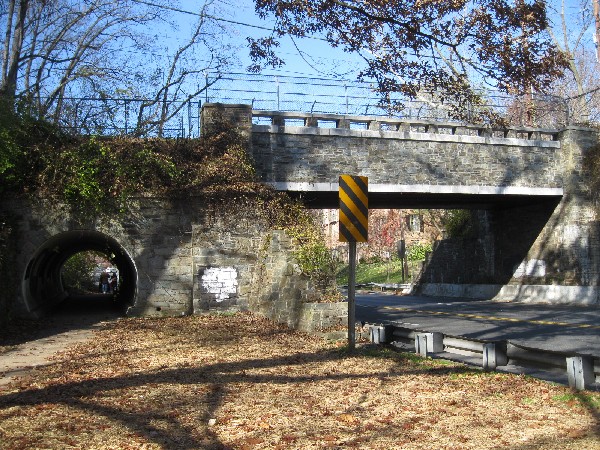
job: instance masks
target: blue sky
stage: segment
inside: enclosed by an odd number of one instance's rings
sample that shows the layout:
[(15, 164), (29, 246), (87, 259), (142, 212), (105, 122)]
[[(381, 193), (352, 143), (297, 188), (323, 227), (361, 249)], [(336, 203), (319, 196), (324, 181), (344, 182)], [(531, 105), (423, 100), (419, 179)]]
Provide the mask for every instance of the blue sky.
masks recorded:
[[(358, 59), (356, 55), (349, 54), (338, 48), (333, 48), (324, 40), (309, 38), (293, 41), (288, 37), (283, 37), (281, 41), (281, 49), (280, 54), (287, 64), (280, 70), (294, 74), (304, 74), (318, 76), (348, 75), (351, 79), (356, 78)], [(239, 22), (255, 24), (262, 26), (270, 26), (265, 21), (258, 18), (254, 11), (254, 2), (250, 0), (244, 0), (236, 4), (234, 15)], [(240, 34), (246, 33), (256, 37), (268, 35), (266, 31), (240, 26), (239, 30)]]
[[(283, 37), (278, 53), (286, 62), (285, 66), (275, 70), (266, 68), (262, 73), (267, 75), (288, 76), (327, 79), (335, 78), (352, 82), (356, 80), (360, 69), (364, 67), (364, 62), (357, 56), (332, 47), (323, 40), (307, 38), (294, 42), (288, 37)], [(211, 13), (226, 30), (218, 35), (221, 44), (228, 44), (238, 48), (232, 53), (239, 59), (237, 64), (225, 70), (230, 73), (244, 73), (246, 68), (250, 63), (246, 41), (247, 36), (260, 37), (269, 36), (269, 20), (262, 20), (255, 13), (254, 0), (214, 0), (211, 4)], [(560, 40), (563, 31), (560, 22), (560, 8), (564, 5), (569, 21), (565, 31), (570, 35), (578, 34), (582, 26), (576, 22), (581, 15), (582, 7), (591, 8), (591, 0), (549, 0), (551, 17), (556, 21), (554, 27)], [(173, 12), (172, 16), (179, 26), (179, 31), (175, 32), (169, 31), (161, 36), (175, 48), (178, 42), (182, 44), (189, 29), (198, 17), (184, 12)], [(338, 96), (346, 93), (346, 83), (342, 82), (342, 94), (326, 87), (320, 87), (318, 82), (309, 82), (293, 90), (302, 90), (302, 94)], [(273, 90), (273, 82), (265, 81), (258, 89), (238, 80), (232, 92), (238, 89), (249, 89), (242, 100), (253, 102), (264, 90)], [(179, 9), (193, 13), (198, 11), (199, 5), (204, 3), (196, 0), (181, 0), (173, 3)], [(360, 100), (359, 110), (350, 113), (368, 114), (372, 103), (370, 98), (365, 101)], [(592, 40), (590, 26), (585, 32), (584, 45), (589, 47)], [(295, 110), (299, 108), (310, 109), (314, 106), (310, 103), (306, 105), (294, 105), (290, 107)], [(224, 89), (233, 88), (232, 84), (228, 83)], [(233, 102), (243, 97), (229, 99)], [(317, 102), (325, 101), (318, 97)], [(348, 99), (342, 98), (341, 103)], [(149, 2), (153, 0), (140, 0)]]
[[(355, 79), (357, 72), (358, 58), (339, 49), (332, 48), (328, 43), (322, 40), (311, 38), (299, 40), (294, 43), (288, 36), (281, 39), (280, 55), (286, 62), (285, 66), (276, 70), (264, 70), (265, 74), (282, 74), (312, 76), (329, 78), (334, 76)], [(214, 16), (221, 18), (220, 24), (228, 29), (230, 34), (222, 37), (224, 42), (240, 47), (236, 54), (240, 61), (236, 71), (241, 72), (251, 63), (246, 45), (246, 37), (250, 36), (255, 38), (269, 35), (269, 31), (261, 28), (268, 28), (270, 24), (257, 16), (254, 10), (254, 0), (218, 0), (214, 4)], [(192, 15), (173, 12), (174, 16), (180, 23), (181, 40), (185, 34), (186, 23), (192, 23), (196, 18)], [(179, 9), (194, 12), (198, 3), (192, 0), (181, 0)], [(172, 36), (175, 43), (178, 37)]]
[[(294, 43), (288, 36), (281, 39), (280, 55), (286, 62), (286, 66), (276, 70), (265, 70), (266, 75), (270, 73), (313, 76), (317, 77), (355, 79), (362, 63), (358, 56), (346, 53), (339, 49), (333, 48), (325, 41), (312, 38), (298, 40)], [(228, 30), (227, 35), (223, 36), (224, 42), (239, 46), (239, 50), (235, 52), (240, 61), (235, 71), (243, 72), (250, 62), (246, 45), (246, 36), (258, 37), (267, 36), (270, 32), (255, 27), (269, 28), (270, 22), (259, 18), (254, 12), (254, 0), (214, 0), (211, 5), (213, 15), (224, 20), (218, 22)], [(580, 32), (581, 26), (576, 20), (581, 17), (582, 7), (591, 8), (592, 0), (564, 0), (548, 0), (550, 18), (555, 21), (554, 29), (562, 42), (562, 26), (558, 12), (564, 4), (568, 19), (567, 34), (572, 37)], [(185, 35), (185, 23), (191, 23), (196, 17), (183, 13), (173, 13), (176, 20), (181, 22), (180, 34)], [(192, 12), (197, 11), (199, 2), (195, 0), (180, 0), (178, 4), (180, 9)], [(584, 45), (588, 46), (592, 44), (593, 27), (589, 27), (585, 34)]]

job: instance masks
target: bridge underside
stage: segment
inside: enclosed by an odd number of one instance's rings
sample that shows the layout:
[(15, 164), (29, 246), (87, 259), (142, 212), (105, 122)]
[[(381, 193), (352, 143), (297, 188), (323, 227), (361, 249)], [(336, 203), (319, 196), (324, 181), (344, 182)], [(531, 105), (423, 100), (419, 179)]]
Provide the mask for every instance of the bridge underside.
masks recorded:
[[(381, 184), (369, 184), (369, 208), (378, 209), (420, 208), (427, 209), (477, 209), (508, 208), (543, 203), (558, 203), (563, 195), (563, 188), (500, 187), (483, 186), (406, 185)], [(271, 184), (277, 191), (285, 191), (291, 196), (302, 200), (307, 207), (315, 209), (334, 209), (339, 207), (338, 183), (330, 183), (272, 182)]]

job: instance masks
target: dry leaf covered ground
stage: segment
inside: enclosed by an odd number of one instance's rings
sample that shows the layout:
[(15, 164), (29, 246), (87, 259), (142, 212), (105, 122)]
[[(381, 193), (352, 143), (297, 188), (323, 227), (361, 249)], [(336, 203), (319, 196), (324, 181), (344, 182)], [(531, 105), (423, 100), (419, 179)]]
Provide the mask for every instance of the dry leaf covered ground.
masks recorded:
[(123, 319), (108, 324), (90, 341), (71, 348), (57, 356), (53, 363), (0, 389), (0, 449), (318, 449), (323, 448), (394, 449), (600, 449), (600, 393), (576, 392), (538, 380), (508, 374), (486, 373), (459, 364), (421, 358), (363, 344), (351, 355), (342, 347), (286, 328), (249, 314), (159, 319)]

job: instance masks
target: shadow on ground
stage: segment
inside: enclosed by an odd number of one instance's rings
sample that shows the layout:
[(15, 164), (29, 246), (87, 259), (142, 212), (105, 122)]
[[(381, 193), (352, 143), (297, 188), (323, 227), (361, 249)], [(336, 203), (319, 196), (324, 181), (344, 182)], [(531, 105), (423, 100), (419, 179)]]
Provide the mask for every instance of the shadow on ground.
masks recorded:
[(9, 321), (6, 329), (0, 331), (0, 354), (2, 347), (10, 347), (57, 334), (77, 329), (92, 329), (102, 322), (115, 320), (124, 315), (112, 295), (102, 294), (88, 294), (84, 295), (72, 295), (59, 305), (48, 315), (40, 319), (34, 320), (20, 319), (16, 318)]

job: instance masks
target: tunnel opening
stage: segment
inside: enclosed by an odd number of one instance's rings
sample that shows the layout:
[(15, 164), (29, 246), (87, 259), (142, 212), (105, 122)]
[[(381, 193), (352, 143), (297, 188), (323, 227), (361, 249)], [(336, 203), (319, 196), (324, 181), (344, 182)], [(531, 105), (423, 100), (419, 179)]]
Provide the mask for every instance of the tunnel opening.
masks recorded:
[[(134, 304), (137, 291), (137, 270), (131, 257), (125, 249), (113, 238), (100, 232), (88, 230), (78, 230), (61, 233), (48, 239), (37, 251), (29, 263), (24, 275), (22, 285), (23, 298), (27, 309), (32, 316), (41, 317), (66, 307), (80, 310), (84, 314), (86, 310), (111, 309), (124, 314), (129, 306)], [(104, 269), (108, 268), (118, 274), (118, 289), (108, 295), (102, 293), (99, 288), (95, 293), (93, 287), (74, 289), (74, 284), (68, 273), (73, 258), (87, 253), (99, 256), (98, 262)]]

